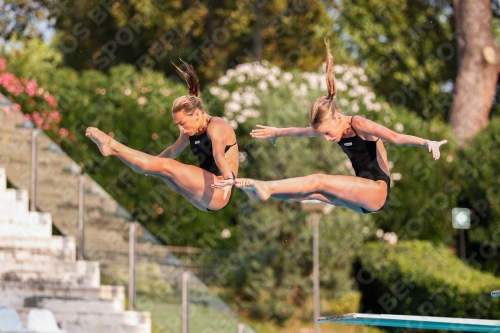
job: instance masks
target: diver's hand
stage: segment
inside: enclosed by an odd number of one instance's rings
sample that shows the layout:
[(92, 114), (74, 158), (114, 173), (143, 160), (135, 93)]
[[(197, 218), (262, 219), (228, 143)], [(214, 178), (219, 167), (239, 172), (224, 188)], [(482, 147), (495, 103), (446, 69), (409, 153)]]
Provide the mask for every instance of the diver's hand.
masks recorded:
[(225, 180), (221, 180), (215, 181), (212, 185), (211, 183), (211, 188), (218, 189), (222, 189), (224, 192), (223, 199), (225, 199), (227, 198), (227, 194), (231, 191), (232, 187), (235, 183), (235, 180), (233, 179), (229, 179)]
[(267, 126), (261, 125), (257, 125), (257, 129), (252, 130), (250, 134), (253, 138), (270, 139), (273, 146), (276, 146), (276, 140), (278, 137), (278, 128), (274, 127)]
[(434, 159), (436, 160), (440, 158), (440, 146), (447, 143), (447, 140), (437, 141), (426, 140), (425, 146), (429, 149), (427, 150), (432, 153)]

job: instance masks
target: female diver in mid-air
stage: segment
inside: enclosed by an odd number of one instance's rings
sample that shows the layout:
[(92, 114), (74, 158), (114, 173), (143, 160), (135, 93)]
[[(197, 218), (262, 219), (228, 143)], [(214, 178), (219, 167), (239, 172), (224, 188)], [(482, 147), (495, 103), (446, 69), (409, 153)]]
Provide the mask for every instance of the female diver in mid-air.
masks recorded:
[[(136, 172), (159, 177), (175, 191), (191, 202), (194, 206), (203, 211), (209, 211), (220, 210), (227, 206), (232, 195), (232, 186), (238, 171), (239, 162), (238, 148), (234, 131), (228, 123), (221, 118), (211, 116), (206, 113), (198, 97), (200, 92), (199, 82), (192, 66), (185, 63), (186, 73), (174, 65), (183, 75), (188, 87), (189, 95), (179, 97), (174, 101), (172, 109), (173, 120), (179, 127), (180, 135), (173, 145), (167, 148), (156, 157), (130, 148), (118, 142), (100, 130), (94, 127), (87, 128), (86, 135), (97, 144), (103, 156), (114, 155)], [(200, 167), (183, 164), (174, 160), (188, 145), (199, 160)], [(211, 186), (215, 181), (231, 179), (231, 183), (220, 187), (223, 191), (215, 190)]]
[[(302, 177), (271, 181), (260, 181), (252, 179), (237, 178), (235, 186), (243, 189), (250, 198), (266, 200), (270, 197), (291, 202), (313, 199), (322, 201), (334, 205), (348, 208), (359, 213), (370, 213), (379, 211), (384, 207), (388, 200), (390, 188), (390, 174), (386, 152), (382, 140), (401, 145), (409, 145), (426, 147), (433, 155), (434, 159), (439, 159), (440, 155), (439, 147), (448, 140), (436, 142), (409, 135), (399, 134), (381, 125), (360, 116), (351, 116), (343, 115), (335, 100), (336, 92), (335, 79), (333, 69), (333, 61), (328, 42), (325, 42), (327, 50), (326, 63), (326, 75), (328, 94), (317, 99), (311, 107), (309, 117), (310, 127), (302, 128), (277, 128), (257, 125), (259, 128), (252, 131), (251, 136), (255, 138), (269, 138), (275, 146), (276, 138), (285, 136), (296, 137), (308, 137), (323, 136), (326, 140), (337, 142), (350, 159), (356, 176), (315, 174)], [(218, 181), (212, 187), (226, 186), (233, 181)]]

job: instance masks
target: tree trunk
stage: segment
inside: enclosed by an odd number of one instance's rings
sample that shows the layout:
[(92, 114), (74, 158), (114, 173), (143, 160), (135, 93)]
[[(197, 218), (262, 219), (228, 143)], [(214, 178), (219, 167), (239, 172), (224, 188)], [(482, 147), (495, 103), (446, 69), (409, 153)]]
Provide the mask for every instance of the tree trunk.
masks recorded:
[(455, 84), (455, 93), (450, 118), (451, 126), (461, 145), (465, 144), (466, 140), (473, 137), (487, 126), (494, 95), (499, 71), (500, 49), (494, 38), (491, 25), (492, 15), (490, 4), (490, 0), (463, 0), (454, 2), (458, 7), (458, 14), (454, 17), (460, 21), (456, 22), (457, 30), (457, 37), (461, 39), (457, 44), (458, 49), (459, 63), (458, 75)]

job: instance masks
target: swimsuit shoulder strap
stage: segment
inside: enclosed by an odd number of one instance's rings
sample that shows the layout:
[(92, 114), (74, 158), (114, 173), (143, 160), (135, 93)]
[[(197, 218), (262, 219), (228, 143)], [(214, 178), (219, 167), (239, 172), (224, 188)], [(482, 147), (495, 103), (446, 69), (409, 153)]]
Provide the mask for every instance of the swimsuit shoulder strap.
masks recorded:
[(207, 127), (204, 133), (208, 136), (207, 129), (208, 131), (208, 127), (212, 119), (213, 118), (215, 117), (211, 116), (210, 117), (208, 121), (207, 122), (207, 126), (206, 124)]

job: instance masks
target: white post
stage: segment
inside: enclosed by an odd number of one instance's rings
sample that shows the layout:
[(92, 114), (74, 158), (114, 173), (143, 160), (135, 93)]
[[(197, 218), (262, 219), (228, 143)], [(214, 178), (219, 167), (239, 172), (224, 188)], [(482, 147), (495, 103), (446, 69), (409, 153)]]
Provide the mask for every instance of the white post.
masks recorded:
[(465, 238), (465, 230), (463, 229), (461, 229), (459, 230), (460, 234), (460, 244), (461, 254), (461, 258), (464, 263), (466, 263), (467, 259), (466, 258)]
[(30, 211), (36, 211), (36, 205), (37, 199), (36, 195), (37, 191), (37, 167), (38, 163), (37, 156), (38, 144), (38, 140), (39, 130), (35, 128), (31, 133), (31, 162), (30, 166), (31, 172), (30, 183)]
[(181, 332), (184, 333), (189, 333), (189, 276), (189, 272), (184, 271), (182, 274), (182, 319), (181, 317), (182, 328)]
[(78, 209), (78, 247), (77, 260), (84, 260), (85, 244), (85, 175), (81, 174), (79, 177), (79, 186)]
[(136, 285), (135, 266), (136, 262), (135, 258), (136, 254), (136, 235), (137, 223), (131, 222), (129, 225), (129, 284), (128, 288), (129, 300), (129, 311), (135, 311), (136, 295)]
[(320, 316), (320, 302), (319, 257), (319, 233), (318, 226), (321, 215), (330, 213), (334, 206), (328, 204), (317, 200), (305, 200), (301, 201), (301, 210), (311, 212), (311, 219), (313, 239), (313, 283), (314, 323), (314, 333), (320, 333), (318, 319)]
[(314, 310), (314, 333), (319, 333), (319, 324), (318, 319), (320, 315), (320, 295), (319, 272), (319, 235), (318, 226), (321, 213), (319, 212), (313, 212), (312, 215), (313, 239), (313, 288)]
[(239, 323), (237, 327), (237, 333), (245, 333), (245, 324)]

